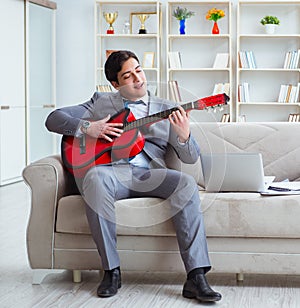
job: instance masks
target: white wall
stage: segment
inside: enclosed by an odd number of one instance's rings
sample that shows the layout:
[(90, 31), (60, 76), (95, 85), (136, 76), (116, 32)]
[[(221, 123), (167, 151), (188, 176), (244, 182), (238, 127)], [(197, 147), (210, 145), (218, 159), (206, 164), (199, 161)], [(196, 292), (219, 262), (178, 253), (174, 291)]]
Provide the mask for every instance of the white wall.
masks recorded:
[(75, 104), (88, 100), (94, 92), (94, 0), (54, 0), (57, 4), (56, 20), (57, 26), (57, 106), (62, 106)]

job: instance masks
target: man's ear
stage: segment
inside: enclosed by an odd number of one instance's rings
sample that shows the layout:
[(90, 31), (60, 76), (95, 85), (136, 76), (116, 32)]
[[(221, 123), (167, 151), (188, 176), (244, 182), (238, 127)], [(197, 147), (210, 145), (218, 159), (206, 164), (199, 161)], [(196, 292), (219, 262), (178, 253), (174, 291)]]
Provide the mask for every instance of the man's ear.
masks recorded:
[(119, 84), (115, 81), (111, 81), (112, 86), (117, 90), (119, 89)]

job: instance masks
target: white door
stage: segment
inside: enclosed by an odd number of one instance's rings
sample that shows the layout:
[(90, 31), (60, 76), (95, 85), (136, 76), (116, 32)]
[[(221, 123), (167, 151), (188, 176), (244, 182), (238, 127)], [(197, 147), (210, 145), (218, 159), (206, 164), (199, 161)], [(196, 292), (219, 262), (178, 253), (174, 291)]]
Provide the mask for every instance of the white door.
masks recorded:
[(18, 0), (0, 0), (0, 39), (1, 43), (0, 54), (0, 185), (11, 183), (22, 179), (21, 175), (22, 170), (25, 166), (26, 156), (25, 136), (26, 132), (25, 119), (25, 44), (24, 31), (25, 27), (24, 12), (24, 1)]
[(45, 120), (47, 116), (55, 106), (55, 9), (38, 5), (33, 3), (29, 3), (27, 11), (28, 20), (27, 25), (27, 42), (28, 60), (27, 58), (28, 72), (27, 116), (28, 132), (28, 163), (32, 162), (49, 155), (55, 152), (55, 146), (54, 135), (45, 129)]

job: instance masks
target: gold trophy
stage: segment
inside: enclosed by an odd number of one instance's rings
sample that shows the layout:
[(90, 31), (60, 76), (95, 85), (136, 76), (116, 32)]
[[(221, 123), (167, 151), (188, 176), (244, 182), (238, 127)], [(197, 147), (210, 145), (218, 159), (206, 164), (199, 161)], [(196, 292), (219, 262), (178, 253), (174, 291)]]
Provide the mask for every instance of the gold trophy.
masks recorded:
[(146, 34), (147, 32), (145, 28), (145, 22), (149, 17), (149, 15), (147, 14), (140, 14), (136, 16), (139, 18), (139, 19), (141, 23), (141, 26), (139, 30), (139, 34)]
[(114, 23), (118, 16), (118, 12), (113, 12), (115, 13), (103, 13), (103, 15), (105, 18), (106, 22), (110, 25), (108, 29), (107, 30), (107, 34), (114, 34), (114, 29), (112, 25)]

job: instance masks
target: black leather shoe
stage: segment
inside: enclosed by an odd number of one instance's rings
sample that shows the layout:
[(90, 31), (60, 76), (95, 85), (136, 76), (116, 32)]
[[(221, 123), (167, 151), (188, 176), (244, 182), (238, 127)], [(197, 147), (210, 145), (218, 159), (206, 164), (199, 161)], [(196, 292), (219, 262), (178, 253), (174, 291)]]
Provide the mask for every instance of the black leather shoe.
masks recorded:
[(220, 293), (213, 291), (209, 285), (204, 274), (197, 274), (194, 278), (190, 279), (187, 280), (184, 285), (182, 295), (187, 298), (195, 298), (203, 302), (213, 302), (221, 300), (222, 297)]
[(110, 297), (116, 294), (119, 288), (121, 288), (121, 273), (119, 268), (114, 268), (116, 269), (110, 270), (105, 272), (103, 279), (97, 290), (97, 295), (100, 297)]

